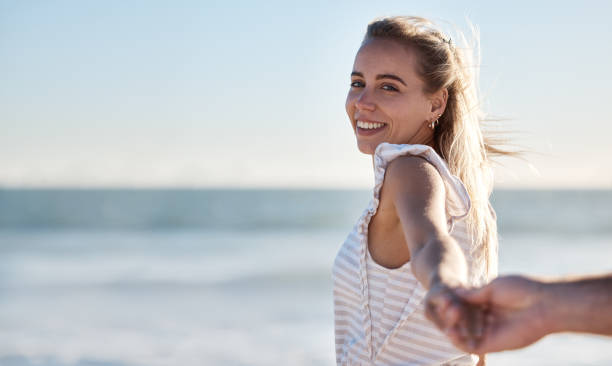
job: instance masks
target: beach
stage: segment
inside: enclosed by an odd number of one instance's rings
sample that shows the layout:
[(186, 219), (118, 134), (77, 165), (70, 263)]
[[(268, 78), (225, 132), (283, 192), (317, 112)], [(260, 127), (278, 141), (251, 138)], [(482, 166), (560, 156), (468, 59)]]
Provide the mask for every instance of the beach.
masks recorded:
[[(335, 363), (334, 348), (331, 267), (335, 254), (370, 199), (370, 190), (111, 190), (30, 190), (4, 189), (0, 191), (0, 365), (88, 366), (185, 365), (330, 365)], [(491, 203), (497, 212), (500, 237), (500, 273), (528, 273), (536, 275), (551, 275), (612, 272), (612, 191), (500, 190), (495, 192)], [(489, 355), (491, 365), (608, 365), (612, 363), (611, 338), (573, 334), (552, 335), (524, 350)]]

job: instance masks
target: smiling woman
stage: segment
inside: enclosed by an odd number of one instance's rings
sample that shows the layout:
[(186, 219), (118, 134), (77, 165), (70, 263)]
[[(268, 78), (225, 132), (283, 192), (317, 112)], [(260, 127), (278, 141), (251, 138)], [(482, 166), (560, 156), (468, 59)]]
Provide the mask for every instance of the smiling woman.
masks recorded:
[[(480, 127), (482, 117), (478, 102), (476, 69), (469, 54), (470, 48), (459, 49), (428, 20), (417, 17), (393, 17), (376, 20), (369, 24), (366, 35), (355, 58), (345, 107), (361, 152), (372, 156), (375, 175), (373, 198), (336, 256), (333, 269), (336, 346), (337, 364), (412, 365), (428, 364), (461, 365), (484, 364), (484, 358), (465, 353), (455, 348), (438, 328), (458, 327), (480, 313), (461, 302), (455, 290), (479, 284), (491, 279), (497, 272), (497, 247), (496, 216), (488, 201), (493, 186), (489, 154), (502, 152), (486, 142)], [(480, 324), (483, 319), (472, 319), (471, 324)]]

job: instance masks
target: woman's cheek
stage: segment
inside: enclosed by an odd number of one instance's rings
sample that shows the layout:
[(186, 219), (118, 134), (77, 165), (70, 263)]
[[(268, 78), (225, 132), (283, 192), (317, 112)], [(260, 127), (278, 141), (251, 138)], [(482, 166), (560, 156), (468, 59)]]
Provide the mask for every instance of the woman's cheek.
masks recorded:
[(355, 106), (354, 99), (355, 99), (352, 93), (353, 92), (349, 92), (346, 99), (345, 104), (345, 108), (347, 112), (348, 115), (352, 117), (351, 114), (352, 111), (354, 111), (354, 104)]

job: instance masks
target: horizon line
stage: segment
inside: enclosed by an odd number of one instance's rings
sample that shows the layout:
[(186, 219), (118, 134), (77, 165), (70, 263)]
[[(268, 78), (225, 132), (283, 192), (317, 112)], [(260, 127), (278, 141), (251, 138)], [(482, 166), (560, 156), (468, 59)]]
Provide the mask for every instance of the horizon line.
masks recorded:
[[(371, 187), (339, 186), (264, 186), (252, 185), (248, 186), (216, 185), (204, 186), (206, 185), (169, 185), (149, 186), (127, 185), (23, 185), (19, 186), (15, 185), (0, 185), (0, 190), (93, 190), (140, 190), (144, 191), (165, 190), (234, 190), (269, 191), (274, 190), (283, 191), (298, 191), (302, 190), (319, 191), (368, 191), (374, 189)], [(494, 187), (493, 191), (499, 190), (504, 191), (612, 191), (612, 186), (501, 186)]]

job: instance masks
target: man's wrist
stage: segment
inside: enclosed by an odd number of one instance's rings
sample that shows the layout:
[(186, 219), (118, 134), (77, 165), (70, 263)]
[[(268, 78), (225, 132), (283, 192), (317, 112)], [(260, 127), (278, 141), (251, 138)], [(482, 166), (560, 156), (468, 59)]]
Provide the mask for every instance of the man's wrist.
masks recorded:
[(561, 332), (568, 330), (567, 320), (571, 317), (570, 313), (571, 311), (565, 298), (566, 291), (565, 284), (552, 282), (538, 282), (540, 296), (538, 296), (538, 302), (539, 312), (542, 316), (543, 322), (543, 327), (542, 331), (546, 334)]

